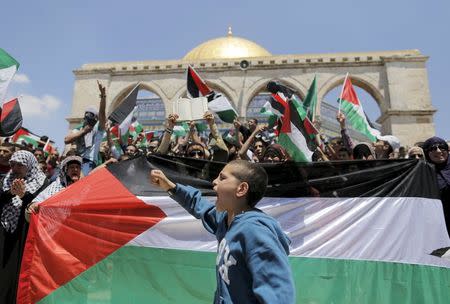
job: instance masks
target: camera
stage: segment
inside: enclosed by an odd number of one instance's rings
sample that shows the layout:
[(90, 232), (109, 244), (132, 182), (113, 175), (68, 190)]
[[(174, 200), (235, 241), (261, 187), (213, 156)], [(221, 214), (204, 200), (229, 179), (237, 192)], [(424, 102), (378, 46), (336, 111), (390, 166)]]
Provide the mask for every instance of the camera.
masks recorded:
[(84, 126), (88, 125), (89, 126), (94, 127), (98, 120), (97, 116), (93, 113), (89, 112), (86, 112), (84, 116)]

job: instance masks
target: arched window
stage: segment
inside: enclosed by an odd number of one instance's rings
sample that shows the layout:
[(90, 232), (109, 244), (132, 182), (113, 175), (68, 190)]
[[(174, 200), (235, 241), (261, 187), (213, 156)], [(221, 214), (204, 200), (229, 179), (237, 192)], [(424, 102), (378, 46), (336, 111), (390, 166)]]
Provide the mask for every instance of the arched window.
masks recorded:
[(161, 98), (156, 94), (150, 91), (144, 89), (140, 89), (138, 93), (137, 103), (137, 113), (136, 117), (139, 122), (143, 125), (149, 127), (149, 129), (157, 129), (162, 128), (166, 117), (165, 108), (164, 104)]

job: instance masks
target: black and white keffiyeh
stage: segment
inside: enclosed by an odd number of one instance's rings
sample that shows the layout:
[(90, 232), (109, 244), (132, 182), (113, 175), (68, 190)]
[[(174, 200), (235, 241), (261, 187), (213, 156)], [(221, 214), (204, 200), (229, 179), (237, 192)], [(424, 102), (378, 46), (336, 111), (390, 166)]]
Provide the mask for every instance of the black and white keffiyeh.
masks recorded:
[(81, 166), (82, 162), (82, 158), (78, 156), (69, 156), (62, 161), (60, 165), (60, 173), (56, 180), (52, 183), (40, 193), (38, 195), (33, 201), (38, 203), (42, 202), (64, 189), (69, 185), (70, 181), (70, 177), (68, 177), (67, 172), (68, 167), (69, 163), (76, 162)]
[[(14, 153), (11, 157), (10, 162), (16, 162), (26, 166), (27, 168), (27, 173), (25, 179), (25, 188), (26, 192), (33, 194), (41, 188), (46, 179), (45, 175), (40, 169), (36, 157), (31, 152), (22, 150)], [(18, 196), (14, 196), (11, 201), (4, 205), (0, 218), (1, 224), (6, 231), (12, 233), (16, 230), (19, 219), (21, 207), (23, 202)], [(3, 191), (10, 191), (13, 181), (17, 178), (12, 174), (12, 170), (10, 170), (5, 177), (2, 187)]]

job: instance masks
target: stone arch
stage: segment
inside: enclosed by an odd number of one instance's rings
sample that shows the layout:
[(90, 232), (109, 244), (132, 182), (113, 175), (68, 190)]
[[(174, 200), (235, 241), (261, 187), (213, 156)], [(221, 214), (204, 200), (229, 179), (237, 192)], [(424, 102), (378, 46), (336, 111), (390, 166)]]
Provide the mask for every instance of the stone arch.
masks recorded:
[[(362, 89), (368, 93), (375, 100), (379, 107), (382, 114), (387, 110), (388, 106), (384, 96), (378, 86), (374, 84), (375, 80), (371, 78), (361, 75), (351, 75), (351, 80), (353, 85), (358, 87)], [(342, 85), (346, 76), (340, 75), (336, 75), (325, 82), (323, 86), (319, 88), (318, 93), (318, 106), (317, 104), (318, 113), (317, 113), (320, 117), (320, 111), (322, 102), (325, 96), (332, 90), (337, 87)]]
[(299, 87), (299, 83), (293, 81), (285, 78), (281, 79), (273, 78), (275, 79), (269, 79), (265, 78), (257, 81), (247, 90), (246, 96), (248, 96), (245, 101), (241, 106), (242, 107), (238, 110), (246, 116), (248, 107), (255, 96), (262, 92), (266, 91), (266, 87), (269, 82), (273, 80), (277, 81), (290, 87), (296, 91), (299, 98), (303, 100), (305, 96), (304, 89)]
[[(159, 87), (151, 83), (143, 82), (141, 82), (139, 86), (139, 90), (145, 90), (155, 94), (160, 97), (165, 107), (165, 112), (169, 111), (168, 107), (169, 103), (168, 104), (166, 96), (164, 93)], [(136, 83), (132, 83), (134, 84), (128, 84), (123, 88), (121, 89), (117, 95), (113, 98), (109, 108), (109, 112), (107, 113), (112, 113), (112, 111), (118, 107), (121, 101), (125, 98), (127, 94), (129, 94), (134, 87), (135, 87)]]

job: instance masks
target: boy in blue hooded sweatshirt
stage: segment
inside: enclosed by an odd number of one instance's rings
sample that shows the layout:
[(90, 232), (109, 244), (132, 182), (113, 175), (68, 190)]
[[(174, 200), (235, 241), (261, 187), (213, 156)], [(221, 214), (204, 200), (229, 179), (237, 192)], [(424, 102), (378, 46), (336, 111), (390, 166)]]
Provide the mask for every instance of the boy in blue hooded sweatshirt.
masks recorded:
[(278, 222), (254, 206), (262, 198), (267, 186), (268, 178), (265, 170), (253, 163), (241, 160), (236, 160), (227, 164), (213, 182), (214, 190), (218, 196), (215, 205), (202, 197), (200, 191), (192, 187), (173, 183), (159, 170), (151, 170), (149, 179), (151, 183), (158, 186), (164, 190), (194, 217), (201, 219), (205, 228), (211, 233), (215, 234), (219, 243), (216, 261), (216, 272), (217, 288), (215, 295), (214, 303), (295, 303), (295, 291), (290, 267), (288, 259), (290, 241), (281, 228)]

